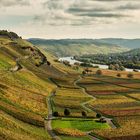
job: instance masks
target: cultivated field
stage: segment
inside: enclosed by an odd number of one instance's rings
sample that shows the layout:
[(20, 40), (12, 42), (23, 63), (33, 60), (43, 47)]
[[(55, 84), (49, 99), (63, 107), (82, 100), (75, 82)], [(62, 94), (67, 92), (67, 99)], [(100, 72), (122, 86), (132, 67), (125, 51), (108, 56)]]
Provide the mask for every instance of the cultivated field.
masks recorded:
[(91, 76), (85, 76), (79, 83), (80, 86), (84, 87), (89, 94), (96, 98), (96, 100), (89, 103), (89, 107), (90, 107), (95, 111), (107, 117), (111, 117), (115, 121), (115, 125), (117, 123), (118, 128), (114, 129), (94, 130), (92, 131), (95, 133), (105, 138), (112, 140), (125, 140), (134, 139), (139, 140), (140, 136), (140, 132), (138, 124), (139, 124), (140, 116), (140, 100), (139, 96), (140, 90), (139, 91), (140, 84), (140, 80), (138, 79), (134, 79), (120, 78), (108, 76), (99, 76), (93, 75)]

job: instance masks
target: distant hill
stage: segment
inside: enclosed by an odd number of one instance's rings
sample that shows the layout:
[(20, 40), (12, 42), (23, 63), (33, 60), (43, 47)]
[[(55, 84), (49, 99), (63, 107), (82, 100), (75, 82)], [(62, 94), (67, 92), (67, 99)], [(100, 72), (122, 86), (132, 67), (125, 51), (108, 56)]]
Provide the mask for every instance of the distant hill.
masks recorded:
[(103, 39), (99, 39), (95, 40), (103, 43), (109, 43), (121, 46), (126, 47), (131, 49), (140, 48), (140, 39), (128, 39), (114, 38), (105, 38)]
[(107, 42), (100, 41), (92, 39), (69, 39), (53, 40), (49, 40), (43, 39), (31, 38), (33, 39), (28, 39), (28, 41), (42, 48), (46, 51), (50, 51), (51, 52), (57, 56), (61, 57), (64, 56), (85, 55), (83, 54), (97, 54), (102, 53), (104, 54), (113, 53), (111, 52), (116, 53), (127, 51), (130, 49), (123, 47), (122, 47), (118, 45)]

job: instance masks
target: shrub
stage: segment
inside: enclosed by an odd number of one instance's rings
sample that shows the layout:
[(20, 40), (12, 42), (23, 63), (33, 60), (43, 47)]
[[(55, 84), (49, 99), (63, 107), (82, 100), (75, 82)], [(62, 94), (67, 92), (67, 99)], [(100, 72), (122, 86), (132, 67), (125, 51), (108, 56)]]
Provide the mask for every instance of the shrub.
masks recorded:
[(47, 60), (47, 65), (50, 66), (52, 64), (48, 61)]
[(87, 117), (87, 113), (84, 111), (82, 111), (82, 115), (83, 117)]
[(56, 117), (60, 116), (59, 115), (59, 114), (56, 110), (54, 113), (53, 111), (53, 116)]
[(82, 74), (83, 75), (87, 74), (87, 72), (85, 71), (83, 71)]
[(102, 115), (98, 113), (96, 115), (97, 118), (101, 118)]
[(132, 73), (128, 73), (130, 74), (127, 74), (128, 79), (129, 78), (133, 78), (133, 74)]
[(96, 73), (96, 75), (102, 75), (102, 71), (101, 70), (97, 70)]
[(85, 67), (92, 67), (92, 64), (88, 63), (81, 63), (80, 66)]
[(121, 77), (121, 74), (119, 73), (118, 72), (117, 77)]
[(69, 109), (65, 109), (64, 111), (64, 115), (67, 116), (71, 115), (70, 114), (70, 113)]

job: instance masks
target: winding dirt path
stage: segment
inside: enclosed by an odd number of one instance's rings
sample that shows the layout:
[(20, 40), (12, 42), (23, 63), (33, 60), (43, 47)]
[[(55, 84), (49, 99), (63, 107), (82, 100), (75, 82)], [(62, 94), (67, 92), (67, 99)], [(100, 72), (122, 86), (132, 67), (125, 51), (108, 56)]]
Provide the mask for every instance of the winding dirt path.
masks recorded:
[(96, 100), (96, 98), (95, 97), (90, 95), (87, 93), (85, 88), (81, 86), (78, 85), (78, 82), (82, 80), (82, 78), (80, 75), (79, 77), (76, 81), (75, 79), (74, 85), (79, 88), (82, 89), (83, 92), (86, 96), (91, 98), (92, 99), (86, 102), (81, 103), (81, 106), (86, 110), (89, 112), (93, 112), (93, 110), (86, 106), (87, 104), (91, 102)]
[(51, 100), (52, 97), (55, 96), (55, 92), (52, 92), (50, 96), (47, 98), (48, 110), (48, 116), (47, 120), (44, 121), (45, 126), (45, 130), (47, 130), (47, 131), (51, 137), (55, 140), (61, 140), (60, 137), (57, 136), (53, 131), (52, 124), (51, 126), (53, 118), (52, 112), (53, 113), (52, 111)]

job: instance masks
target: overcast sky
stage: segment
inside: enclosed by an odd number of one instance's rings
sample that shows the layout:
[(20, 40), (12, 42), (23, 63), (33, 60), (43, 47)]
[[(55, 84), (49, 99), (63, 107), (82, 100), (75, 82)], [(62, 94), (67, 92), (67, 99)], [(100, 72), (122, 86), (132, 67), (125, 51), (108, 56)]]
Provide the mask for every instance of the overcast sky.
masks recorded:
[(0, 0), (0, 29), (6, 29), (17, 33), (25, 38), (31, 38), (35, 37), (44, 38), (54, 38), (52, 39), (59, 38), (106, 38), (110, 37), (115, 38), (115, 37), (124, 38), (140, 38), (140, 0)]

